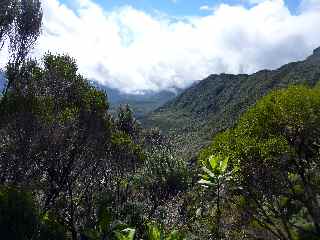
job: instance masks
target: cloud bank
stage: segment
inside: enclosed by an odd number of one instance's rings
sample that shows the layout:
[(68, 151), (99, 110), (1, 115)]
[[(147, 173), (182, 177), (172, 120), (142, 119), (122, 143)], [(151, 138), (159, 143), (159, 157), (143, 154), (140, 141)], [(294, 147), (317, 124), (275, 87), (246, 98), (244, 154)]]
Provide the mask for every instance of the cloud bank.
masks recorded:
[(129, 6), (124, 6), (109, 12), (105, 11), (98, 5), (89, 0), (78, 0), (72, 9), (59, 3), (58, 0), (43, 0), (44, 19), (43, 33), (33, 54), (39, 56), (49, 50), (55, 53), (67, 53), (76, 58), (79, 64), (80, 72), (90, 79), (94, 79), (101, 83), (121, 90), (125, 92), (138, 92), (142, 90), (152, 90), (156, 91), (178, 87), (183, 88), (213, 73), (250, 73), (267, 68), (274, 69), (288, 62), (303, 59), (312, 52), (314, 48), (320, 46), (320, 32), (317, 28), (320, 24), (320, 0), (302, 0), (300, 14), (292, 15), (282, 0), (253, 1), (257, 4), (248, 8), (223, 4), (215, 7), (208, 16), (177, 18), (157, 12), (152, 15)]

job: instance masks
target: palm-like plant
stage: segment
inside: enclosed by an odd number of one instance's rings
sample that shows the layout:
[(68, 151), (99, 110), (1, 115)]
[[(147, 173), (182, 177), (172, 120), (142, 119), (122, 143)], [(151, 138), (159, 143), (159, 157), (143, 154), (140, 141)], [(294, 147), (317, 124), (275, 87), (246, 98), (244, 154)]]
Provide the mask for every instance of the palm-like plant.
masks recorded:
[(171, 233), (167, 233), (157, 225), (153, 223), (149, 223), (151, 224), (148, 224), (147, 238), (147, 240), (185, 240), (185, 238), (183, 234), (178, 231), (175, 230), (170, 232)]
[(202, 169), (204, 173), (200, 175), (201, 179), (197, 182), (206, 188), (213, 188), (216, 194), (216, 206), (217, 210), (216, 214), (217, 220), (217, 231), (218, 239), (222, 238), (221, 237), (220, 230), (221, 208), (221, 194), (224, 184), (232, 179), (233, 175), (233, 171), (228, 171), (228, 167), (229, 157), (224, 157), (220, 155), (211, 155), (208, 159), (203, 165)]
[(117, 240), (133, 240), (135, 235), (135, 229), (129, 228), (125, 228), (127, 229), (124, 229), (120, 231), (116, 231), (115, 234)]

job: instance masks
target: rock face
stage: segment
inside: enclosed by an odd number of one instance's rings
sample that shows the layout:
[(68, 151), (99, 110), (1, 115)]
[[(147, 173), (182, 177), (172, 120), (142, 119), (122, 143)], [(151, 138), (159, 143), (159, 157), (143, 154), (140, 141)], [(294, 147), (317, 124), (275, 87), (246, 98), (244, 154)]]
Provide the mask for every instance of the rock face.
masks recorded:
[(260, 98), (268, 93), (273, 89), (282, 88), (292, 84), (308, 84), (312, 86), (316, 84), (320, 79), (320, 48), (316, 48), (312, 56), (303, 61), (290, 63), (276, 70), (263, 70), (251, 75), (242, 74), (238, 75), (228, 74), (212, 75), (187, 89), (171, 101), (150, 114), (144, 120), (145, 125), (151, 127), (159, 126), (163, 131), (172, 132), (179, 135), (188, 142), (192, 141), (204, 145), (212, 140), (213, 135), (222, 130), (232, 126), (236, 122), (240, 115), (256, 102)]

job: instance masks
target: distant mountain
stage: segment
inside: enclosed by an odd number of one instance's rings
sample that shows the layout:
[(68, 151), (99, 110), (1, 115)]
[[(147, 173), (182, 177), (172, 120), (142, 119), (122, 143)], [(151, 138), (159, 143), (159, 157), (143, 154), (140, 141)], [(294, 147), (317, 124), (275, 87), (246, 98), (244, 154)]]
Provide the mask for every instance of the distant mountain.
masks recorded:
[(209, 143), (215, 133), (232, 126), (243, 112), (245, 111), (259, 99), (273, 89), (286, 87), (291, 84), (303, 84), (314, 85), (320, 78), (320, 48), (314, 50), (313, 54), (304, 61), (289, 63), (276, 70), (263, 70), (251, 75), (244, 74), (236, 75), (228, 74), (212, 75), (187, 89), (178, 96), (163, 106), (157, 109), (145, 117), (142, 122), (146, 126), (153, 127), (157, 126), (164, 131), (172, 133), (179, 138), (180, 141), (189, 143), (187, 148), (182, 150), (186, 152), (195, 152), (203, 146)]
[(150, 91), (146, 91), (139, 94), (129, 94), (123, 93), (116, 89), (105, 86), (91, 80), (92, 85), (93, 85), (99, 89), (104, 90), (107, 94), (110, 105), (110, 109), (112, 114), (116, 114), (117, 110), (120, 105), (129, 104), (133, 110), (135, 117), (139, 119), (143, 117), (147, 114), (158, 108), (170, 100), (176, 97), (182, 90), (180, 89), (175, 89), (175, 91), (162, 91), (158, 92)]

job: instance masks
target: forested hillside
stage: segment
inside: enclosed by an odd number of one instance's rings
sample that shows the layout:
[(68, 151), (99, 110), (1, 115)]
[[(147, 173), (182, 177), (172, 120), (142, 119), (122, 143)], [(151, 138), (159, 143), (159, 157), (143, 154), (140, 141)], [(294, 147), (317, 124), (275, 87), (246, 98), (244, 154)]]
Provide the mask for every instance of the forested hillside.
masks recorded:
[(30, 58), (29, 54), (41, 34), (42, 18), (42, 6), (40, 0), (8, 0), (0, 3), (0, 46), (6, 42), (10, 56), (4, 69), (6, 80), (0, 100), (0, 239), (9, 240), (191, 240), (199, 239), (226, 240), (319, 240), (320, 228), (320, 49), (316, 49), (312, 55), (304, 61), (288, 64), (275, 71), (261, 71), (252, 75), (214, 75), (194, 85), (148, 117), (143, 124), (136, 120), (134, 112), (128, 105), (121, 106), (117, 111), (111, 110), (107, 91), (100, 89), (79, 73), (77, 61), (69, 55), (46, 53), (39, 59)]
[(243, 112), (245, 111), (259, 99), (273, 89), (284, 88), (292, 84), (304, 84), (312, 86), (320, 79), (320, 48), (318, 48), (305, 61), (289, 63), (274, 71), (268, 70), (263, 70), (251, 75), (242, 74), (238, 75), (227, 74), (211, 75), (207, 78), (199, 82), (183, 92), (179, 96), (153, 112), (143, 119), (143, 123), (150, 127), (157, 127), (166, 132), (179, 136), (179, 140), (188, 145), (187, 151), (191, 145), (191, 151), (198, 149), (202, 146), (206, 145), (212, 138), (214, 134), (229, 127), (233, 126)]

